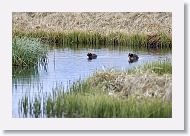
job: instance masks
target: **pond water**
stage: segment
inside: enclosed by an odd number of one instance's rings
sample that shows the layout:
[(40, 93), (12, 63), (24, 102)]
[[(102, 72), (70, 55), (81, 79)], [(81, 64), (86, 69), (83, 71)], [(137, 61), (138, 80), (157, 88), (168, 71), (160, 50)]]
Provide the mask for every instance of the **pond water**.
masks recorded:
[[(110, 49), (106, 48), (96, 49), (83, 49), (77, 50), (66, 48), (55, 48), (49, 50), (47, 57), (48, 62), (47, 65), (40, 65), (36, 68), (26, 69), (14, 68), (13, 71), (12, 94), (12, 110), (12, 117), (19, 117), (19, 109), (18, 105), (19, 101), (22, 97), (26, 95), (33, 96), (39, 93), (52, 92), (52, 88), (59, 86), (66, 88), (68, 87), (68, 85), (80, 79), (84, 79), (88, 77), (93, 74), (97, 70), (109, 69), (111, 68), (121, 70), (125, 70), (136, 66), (141, 65), (147, 62), (159, 61), (171, 59), (172, 55), (171, 56), (171, 51), (166, 53), (152, 52), (136, 50), (137, 51), (126, 49)], [(131, 63), (128, 62), (128, 54), (130, 51), (139, 55), (139, 59), (137, 62)], [(92, 52), (98, 55), (97, 59), (89, 60), (87, 58), (87, 52)]]

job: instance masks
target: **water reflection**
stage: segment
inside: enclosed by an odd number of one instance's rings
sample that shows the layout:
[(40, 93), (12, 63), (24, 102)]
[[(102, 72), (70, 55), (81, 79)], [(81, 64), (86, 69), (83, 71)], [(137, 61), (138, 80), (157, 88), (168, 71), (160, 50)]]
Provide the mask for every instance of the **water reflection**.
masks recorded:
[[(122, 70), (128, 69), (142, 64), (148, 62), (171, 59), (171, 52), (166, 51), (166, 52), (153, 51), (149, 50), (142, 50), (122, 48), (118, 46), (114, 48), (103, 48), (99, 49), (85, 48), (76, 49), (64, 48), (54, 48), (49, 50), (47, 58), (44, 62), (44, 64), (40, 64), (36, 67), (28, 68), (30, 69), (24, 68), (13, 68), (13, 89), (12, 87), (13, 95), (13, 117), (19, 117), (18, 108), (18, 102), (24, 95), (28, 95), (32, 97), (40, 93), (52, 92), (52, 88), (57, 88), (55, 87), (61, 86), (68, 89), (68, 85), (79, 79), (84, 79), (88, 77), (93, 74), (96, 70), (100, 70), (108, 68), (108, 69), (112, 68)], [(139, 58), (137, 62), (128, 64), (128, 53), (131, 52), (138, 54)], [(98, 55), (97, 59), (88, 60), (87, 55), (88, 52), (92, 52)]]

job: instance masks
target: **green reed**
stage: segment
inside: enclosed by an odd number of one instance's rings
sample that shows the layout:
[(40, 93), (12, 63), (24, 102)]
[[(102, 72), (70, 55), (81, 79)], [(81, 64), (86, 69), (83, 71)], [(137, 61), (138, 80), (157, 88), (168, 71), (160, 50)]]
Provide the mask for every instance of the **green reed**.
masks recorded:
[(27, 117), (28, 115), (28, 111), (30, 111), (29, 108), (30, 103), (29, 102), (29, 97), (25, 95), (20, 101), (19, 99), (19, 105), (20, 109), (19, 110), (19, 115), (20, 113), (23, 117)]
[(167, 74), (172, 74), (172, 66), (171, 62), (167, 61), (158, 62), (160, 61), (156, 62), (154, 62), (145, 64), (144, 66), (144, 70), (149, 70), (154, 72), (155, 73), (160, 74), (158, 75)]
[(162, 118), (167, 117), (171, 117), (171, 102), (164, 102), (160, 99), (149, 98), (141, 100), (138, 100), (132, 97), (127, 98), (129, 99), (120, 98), (116, 98), (111, 96), (101, 94), (91, 95), (83, 94), (77, 93), (79, 94), (73, 94), (65, 95), (65, 102), (64, 107), (66, 116), (71, 117), (81, 117), (102, 118), (115, 118), (113, 117), (120, 118), (151, 118), (149, 117), (158, 118), (156, 117)]
[(127, 72), (127, 73), (131, 74), (135, 74), (139, 72), (141, 72), (142, 73), (147, 71), (155, 73), (159, 75), (168, 74), (172, 74), (172, 64), (170, 60), (166, 60), (164, 61), (158, 61), (146, 63), (142, 66), (139, 66), (132, 69), (128, 69)]
[(15, 66), (17, 67), (13, 66), (12, 69), (12, 77), (15, 78), (22, 78), (23, 76), (26, 77), (30, 77), (32, 75), (38, 76), (38, 72), (36, 67), (23, 67)]
[(21, 37), (25, 36), (31, 38), (37, 38), (41, 39), (41, 41), (48, 43), (54, 44), (61, 46), (75, 46), (86, 45), (87, 48), (89, 45), (93, 45), (94, 47), (111, 46), (109, 45), (119, 46), (119, 45), (131, 47), (155, 48), (159, 49), (166, 48), (171, 48), (172, 46), (172, 41), (171, 36), (169, 36), (163, 33), (156, 34), (152, 35), (138, 34), (127, 34), (119, 32), (114, 32), (107, 34), (101, 34), (97, 32), (74, 31), (68, 32), (50, 32), (38, 31), (30, 32), (14, 31), (13, 33), (13, 37), (17, 36)]
[(20, 38), (18, 37), (14, 37), (12, 43), (12, 65), (15, 66), (22, 66), (20, 67), (27, 66), (35, 66), (37, 65), (39, 61), (43, 62), (47, 61), (46, 60), (47, 47), (38, 40), (36, 39), (28, 38), (24, 37)]
[[(64, 91), (60, 91), (56, 94), (55, 98), (50, 94), (45, 98), (48, 98), (44, 101), (45, 107), (44, 106), (45, 113), (44, 111), (45, 117), (51, 118), (50, 117), (62, 118), (60, 117), (71, 118), (82, 118), (80, 117), (89, 118), (168, 118), (172, 117), (172, 105), (171, 101), (164, 101), (160, 98), (150, 98), (136, 99), (135, 97), (131, 96), (127, 98), (110, 96), (101, 90), (92, 88), (85, 88), (89, 90), (88, 91), (80, 90), (80, 93), (77, 87), (77, 90), (72, 90), (74, 91), (65, 93)], [(34, 108), (30, 113), (29, 117), (38, 117), (43, 116), (41, 112), (34, 112)], [(35, 104), (37, 103), (35, 102), (42, 100), (38, 97), (36, 97), (34, 102), (31, 102), (32, 107), (36, 107), (36, 105), (38, 110), (43, 107), (38, 107), (42, 105)], [(91, 93), (89, 92), (92, 91)]]
[[(29, 97), (25, 96), (21, 101), (20, 106), (21, 110), (24, 109), (24, 117), (46, 117), (50, 118), (54, 117), (59, 118), (100, 118), (162, 118), (172, 118), (172, 100), (168, 99), (169, 100), (164, 99), (163, 90), (168, 88), (167, 88), (171, 81), (170, 76), (172, 72), (171, 66), (171, 62), (155, 62), (146, 64), (140, 68), (138, 66), (136, 69), (123, 72), (119, 71), (108, 71), (97, 73), (91, 77), (84, 81), (78, 80), (80, 81), (75, 82), (66, 90), (58, 87), (53, 89), (52, 93), (46, 94), (42, 94), (42, 97), (37, 96), (33, 98), (29, 102)], [(124, 81), (129, 78), (135, 82), (136, 89), (140, 89), (143, 87), (142, 84), (147, 84), (149, 87), (147, 93), (151, 90), (151, 95), (145, 96), (146, 93), (144, 91), (134, 90), (123, 90), (127, 87), (132, 88), (133, 84)], [(144, 77), (140, 78), (143, 74), (147, 74), (145, 82)], [(157, 86), (162, 83), (166, 86)], [(146, 73), (146, 71), (150, 71), (153, 73)], [(154, 87), (156, 84), (156, 88), (151, 88), (151, 86)], [(111, 84), (112, 90), (109, 89)], [(137, 72), (139, 68), (140, 72)], [(166, 76), (164, 74), (170, 74)], [(114, 94), (110, 94), (111, 91)], [(131, 92), (129, 93), (126, 95), (127, 92)]]
[(35, 97), (33, 104), (32, 110), (33, 108), (33, 113), (32, 113), (35, 117), (36, 118), (40, 117), (42, 109), (40, 108), (42, 107), (41, 104), (41, 98), (39, 97)]

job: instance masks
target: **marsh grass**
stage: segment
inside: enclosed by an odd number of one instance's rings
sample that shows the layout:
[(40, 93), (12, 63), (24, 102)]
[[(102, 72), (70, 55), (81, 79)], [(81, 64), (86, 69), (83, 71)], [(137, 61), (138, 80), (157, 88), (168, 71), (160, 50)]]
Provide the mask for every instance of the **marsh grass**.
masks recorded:
[(24, 37), (20, 38), (18, 37), (14, 37), (12, 43), (12, 65), (15, 66), (21, 66), (19, 67), (29, 66), (27, 67), (36, 66), (40, 60), (42, 63), (43, 61), (47, 61), (46, 60), (47, 47), (38, 40), (33, 38), (28, 38)]
[(44, 97), (44, 107), (45, 113), (48, 118), (51, 117), (55, 117), (60, 118), (64, 116), (64, 114), (62, 113), (64, 113), (63, 109), (64, 111), (63, 105), (64, 107), (63, 103), (64, 105), (64, 95), (63, 91), (62, 94), (59, 90), (58, 92), (53, 91), (51, 95), (50, 93), (47, 97)]
[(171, 36), (168, 35), (163, 33), (153, 34), (155, 35), (139, 34), (127, 34), (119, 32), (114, 32), (107, 34), (103, 34), (96, 32), (77, 31), (67, 32), (51, 32), (38, 31), (30, 32), (14, 31), (13, 33), (13, 37), (17, 36), (19, 37), (23, 37), (23, 36), (31, 38), (38, 38), (42, 41), (46, 43), (62, 46), (67, 46), (65, 47), (72, 46), (70, 47), (75, 46), (86, 45), (87, 47), (92, 44), (94, 48), (103, 47), (112, 45), (117, 46), (126, 46), (131, 47), (160, 49), (161, 48), (172, 48), (172, 41)]
[[(81, 117), (90, 118), (168, 118), (172, 117), (172, 105), (171, 101), (164, 101), (160, 98), (149, 98), (137, 99), (131, 95), (129, 98), (123, 97), (117, 97), (108, 95), (101, 90), (89, 88), (86, 89), (93, 91), (91, 93), (87, 92), (83, 92), (82, 89), (79, 93), (78, 90), (73, 90), (72, 92), (66, 93), (60, 90), (54, 97), (50, 94), (45, 97), (44, 104), (44, 108), (40, 103), (41, 99), (38, 97), (34, 98), (34, 101), (30, 101), (30, 103), (26, 103), (33, 106), (24, 112), (25, 118), (27, 115), (29, 113), (28, 117), (36, 117), (34, 118), (42, 117), (55, 118), (53, 117), (60, 118), (64, 117), (67, 118), (83, 118)], [(40, 112), (40, 111), (43, 107), (44, 113)], [(24, 106), (27, 107), (29, 106)]]
[(167, 74), (172, 74), (172, 67), (171, 62), (167, 61), (161, 61), (163, 62), (158, 62), (148, 63), (144, 65), (144, 70), (149, 70), (160, 75)]
[(34, 118), (39, 118), (41, 114), (42, 111), (41, 106), (42, 108), (41, 103), (41, 98), (39, 97), (35, 97), (34, 100), (32, 107), (31, 106), (33, 113), (32, 114), (36, 117)]
[(20, 115), (24, 117), (27, 117), (28, 116), (28, 112), (30, 111), (29, 107), (30, 103), (29, 101), (29, 97), (25, 95), (20, 101), (19, 99), (19, 108), (21, 109), (18, 109)]
[(167, 60), (163, 61), (158, 61), (154, 62), (146, 63), (142, 66), (138, 66), (138, 67), (132, 69), (128, 69), (127, 72), (129, 74), (142, 73), (140, 72), (144, 73), (146, 71), (152, 73), (158, 74), (159, 75), (168, 74), (172, 74), (172, 65), (170, 60)]
[(122, 98), (118, 98), (106, 95), (99, 94), (93, 95), (74, 94), (76, 95), (71, 94), (73, 95), (65, 95), (65, 102), (64, 106), (66, 117), (75, 117), (106, 118), (143, 118), (148, 118), (152, 117), (154, 118), (158, 117), (162, 118), (167, 117), (171, 117), (171, 103), (169, 102), (163, 102), (162, 99), (155, 99), (151, 98), (140, 100), (138, 100), (132, 97), (132, 96), (127, 99)]
[(13, 66), (12, 69), (12, 74), (13, 78), (20, 78), (27, 77), (31, 77), (31, 75), (33, 75), (38, 76), (38, 72), (37, 67), (33, 66), (35, 67), (21, 67), (23, 66), (19, 67), (21, 66), (15, 66), (17, 67)]
[[(81, 117), (90, 118), (156, 118), (172, 118), (172, 99), (164, 99), (168, 96), (168, 91), (171, 91), (171, 68), (168, 68), (166, 71), (158, 72), (153, 68), (158, 66), (161, 68), (170, 67), (171, 62), (154, 62), (156, 63), (147, 64), (139, 70), (138, 68), (133, 70), (124, 72), (111, 70), (109, 71), (97, 72), (91, 77), (84, 81), (79, 80), (79, 81), (73, 83), (70, 88), (66, 90), (62, 88), (53, 89), (52, 93), (46, 94), (41, 94), (44, 96), (40, 97), (36, 96), (31, 101), (26, 95), (21, 101), (20, 106), (23, 112), (24, 116), (33, 117), (45, 117), (52, 118), (50, 117), (63, 118), (61, 117), (70, 118), (83, 118)], [(151, 66), (153, 69), (151, 72)], [(40, 113), (40, 109), (42, 110)]]

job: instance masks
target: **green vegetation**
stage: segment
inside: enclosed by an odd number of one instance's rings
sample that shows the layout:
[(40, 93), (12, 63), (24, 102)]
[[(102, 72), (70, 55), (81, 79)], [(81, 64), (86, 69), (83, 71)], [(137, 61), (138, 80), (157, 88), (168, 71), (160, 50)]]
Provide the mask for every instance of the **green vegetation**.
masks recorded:
[(27, 66), (35, 66), (40, 62), (44, 63), (46, 60), (47, 47), (42, 43), (47, 43), (51, 45), (57, 45), (65, 47), (69, 47), (73, 49), (82, 47), (83, 48), (90, 48), (88, 47), (97, 48), (101, 48), (106, 47), (112, 48), (113, 46), (119, 48), (123, 47), (132, 48), (133, 50), (138, 49), (148, 49), (146, 50), (153, 49), (159, 49), (163, 50), (167, 49), (171, 49), (172, 42), (171, 37), (163, 33), (156, 34), (156, 35), (134, 34), (129, 35), (122, 33), (117, 32), (108, 34), (101, 34), (97, 32), (83, 32), (79, 31), (67, 32), (50, 32), (38, 31), (30, 32), (14, 31), (13, 34), (12, 51), (13, 49), (12, 60), (12, 65), (15, 66), (22, 66), (20, 67)]
[(23, 37), (23, 38), (14, 37), (12, 43), (12, 65), (15, 66), (22, 66), (20, 67), (27, 66), (35, 66), (37, 65), (39, 60), (42, 62), (46, 61), (46, 59), (47, 47), (40, 42), (39, 40), (30, 38)]
[(112, 45), (117, 46), (125, 46), (137, 48), (151, 48), (155, 49), (170, 48), (172, 47), (172, 41), (171, 37), (166, 34), (162, 33), (152, 35), (138, 34), (127, 34), (119, 32), (114, 32), (107, 34), (101, 34), (97, 32), (74, 31), (70, 32), (52, 32), (38, 31), (30, 32), (14, 31), (13, 33), (13, 37), (16, 36), (21, 37), (25, 36), (31, 38), (37, 38), (44, 42), (54, 44), (61, 46), (71, 46), (76, 45), (74, 46), (86, 45), (87, 47), (90, 45), (94, 45), (94, 47), (103, 47)]
[[(103, 13), (96, 12), (86, 13), (44, 13), (40, 12), (36, 13), (29, 12), (27, 13), (13, 13), (13, 17), (12, 66), (16, 66), (13, 69), (13, 78), (21, 76), (25, 76), (38, 75), (37, 65), (42, 62), (45, 70), (47, 62), (46, 56), (47, 52), (47, 48), (53, 48), (57, 46), (64, 48), (68, 47), (72, 49), (89, 48), (103, 48), (123, 50), (123, 48), (127, 48), (131, 50), (154, 52), (163, 52), (167, 50), (171, 51), (172, 45), (172, 29), (171, 27), (172, 17), (171, 13), (142, 13), (133, 12), (129, 13)], [(25, 95), (19, 102), (19, 114), (23, 117), (32, 117), (36, 118), (43, 117), (55, 117), (59, 118), (66, 117), (77, 118), (75, 117), (109, 118), (172, 118), (172, 83), (172, 66), (169, 60), (164, 62), (157, 62), (145, 64), (143, 67), (138, 67), (125, 71), (117, 71), (112, 69), (104, 71), (98, 71), (86, 80), (77, 82), (72, 84), (69, 89), (58, 88), (54, 88), (50, 94), (42, 93), (35, 96)], [(22, 80), (26, 83), (31, 81)], [(47, 44), (50, 46), (45, 46)]]
[(27, 117), (28, 115), (29, 105), (30, 101), (29, 103), (29, 98), (26, 96), (25, 96), (20, 100), (19, 101), (19, 105), (20, 109), (18, 109), (19, 113), (22, 113), (22, 116)]
[(73, 94), (71, 95), (65, 95), (65, 101), (64, 106), (66, 117), (81, 117), (102, 118), (112, 118), (116, 117), (117, 118), (152, 118), (150, 117), (156, 118), (163, 117), (171, 117), (171, 102), (162, 102), (162, 99), (146, 98), (148, 99), (138, 100), (132, 97), (130, 97), (127, 99), (119, 98), (115, 98), (111, 96), (99, 94), (93, 95)]
[[(44, 94), (40, 97), (35, 97), (33, 101), (29, 101), (29, 100), (26, 96), (19, 105), (25, 109), (21, 114), (27, 115), (31, 117), (37, 117), (41, 116), (50, 117), (69, 117), (73, 118), (77, 117), (106, 118), (112, 118), (114, 117), (121, 118), (168, 118), (172, 117), (172, 99), (166, 99), (169, 91), (172, 89), (171, 82), (171, 69), (169, 68), (165, 71), (159, 72), (153, 68), (158, 66), (162, 68), (166, 66), (170, 67), (171, 63), (169, 62), (164, 62), (162, 63), (155, 63), (147, 64), (141, 68), (137, 67), (136, 69), (125, 72), (112, 70), (108, 71), (97, 72), (91, 77), (84, 81), (78, 81), (71, 86), (68, 90), (57, 88), (50, 94)], [(40, 113), (39, 109), (43, 109)]]
[(160, 75), (167, 74), (172, 74), (172, 67), (171, 62), (167, 61), (161, 62), (157, 61), (159, 62), (147, 63), (148, 64), (144, 65), (144, 69), (152, 71)]
[(127, 70), (127, 73), (133, 74), (138, 73), (142, 73), (140, 72), (145, 73), (143, 72), (147, 71), (151, 73), (155, 73), (159, 75), (168, 74), (172, 74), (172, 65), (170, 61), (168, 60), (164, 61), (159, 61), (148, 63), (147, 63), (142, 66)]
[(38, 69), (37, 71), (36, 67), (21, 67), (23, 66), (19, 67), (21, 66), (15, 66), (17, 67), (12, 67), (12, 74), (13, 78), (16, 78), (29, 77), (32, 75), (38, 76)]

